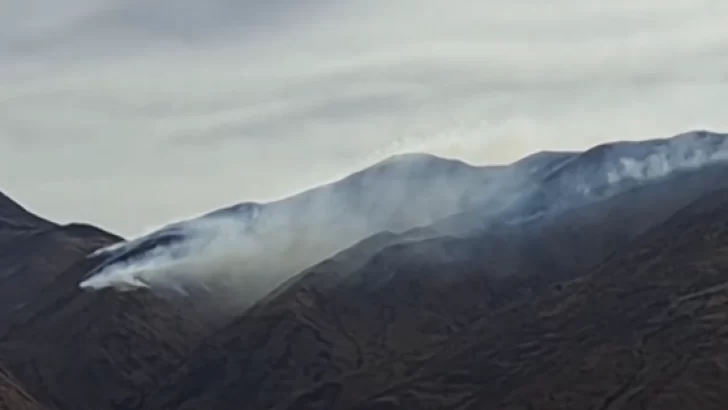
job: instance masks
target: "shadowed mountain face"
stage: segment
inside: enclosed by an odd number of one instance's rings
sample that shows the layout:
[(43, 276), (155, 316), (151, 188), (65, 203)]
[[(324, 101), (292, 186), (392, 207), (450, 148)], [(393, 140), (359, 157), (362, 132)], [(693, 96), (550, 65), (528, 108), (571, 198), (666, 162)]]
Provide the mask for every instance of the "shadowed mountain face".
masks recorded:
[(101, 245), (110, 243), (116, 238), (89, 226), (78, 225), (52, 226), (48, 228), (18, 231), (14, 240), (8, 240), (0, 253), (0, 319), (0, 335), (2, 335), (22, 309), (35, 301), (38, 293), (55, 285), (55, 281), (65, 272), (71, 270), (86, 253)]
[(29, 393), (27, 393), (24, 389), (12, 375), (12, 374), (0, 365), (0, 410), (51, 410), (37, 402)]
[[(229, 299), (237, 299), (241, 309), (251, 305), (250, 297), (240, 298), (236, 291), (243, 287), (262, 296), (284, 280), (366, 237), (386, 229), (400, 232), (418, 226), (427, 225), (452, 214), (477, 205), (498, 180), (498, 167), (477, 168), (461, 162), (422, 154), (412, 154), (393, 157), (332, 184), (321, 186), (281, 200), (265, 204), (243, 203), (218, 210), (187, 221), (177, 222), (123, 245), (101, 250), (97, 256), (105, 259), (80, 286), (92, 290), (108, 287), (120, 288), (151, 285), (156, 291), (177, 287), (187, 293), (193, 288), (214, 288), (220, 293), (232, 288)], [(201, 265), (198, 261), (213, 258), (218, 266), (202, 275), (189, 267)], [(236, 279), (245, 277), (256, 276), (258, 281), (236, 283)]]
[(207, 331), (206, 327), (193, 321), (177, 307), (149, 294), (119, 295), (109, 292), (86, 294), (78, 290), (77, 283), (96, 262), (84, 257), (95, 248), (116, 242), (119, 238), (92, 227), (83, 225), (59, 226), (26, 213), (15, 203), (5, 199), (0, 205), (0, 215), (12, 216), (8, 223), (13, 229), (0, 228), (0, 233), (4, 239), (0, 254), (0, 408), (62, 410), (80, 409), (97, 410), (130, 408), (155, 387), (159, 380), (177, 367), (186, 354)]
[(20, 310), (35, 300), (38, 293), (50, 286), (62, 273), (70, 269), (84, 255), (95, 248), (116, 242), (119, 238), (90, 226), (75, 224), (63, 226), (50, 222), (34, 215), (6, 196), (0, 193), (0, 337), (5, 333)]
[(2, 192), (0, 192), (0, 226), (5, 233), (10, 230), (30, 229), (48, 227), (54, 224), (29, 212), (19, 204), (15, 202)]
[[(247, 230), (270, 209), (286, 209), (292, 224), (323, 236), (321, 221), (346, 221), (346, 212), (330, 214), (318, 210), (332, 198), (347, 198), (347, 209), (382, 212), (380, 222), (394, 214), (408, 214), (400, 199), (409, 198), (414, 205), (447, 184), (426, 187), (426, 180), (464, 171), (473, 178), (466, 211), (450, 213), (422, 227), (380, 232), (302, 271), (220, 329), (196, 319), (195, 311), (145, 290), (124, 293), (79, 291), (78, 285), (98, 264), (139, 255), (180, 240), (173, 229), (139, 240), (133, 248), (117, 247), (87, 259), (87, 253), (118, 242), (120, 238), (86, 225), (59, 226), (32, 215), (8, 199), (0, 198), (0, 238), (0, 371), (0, 407), (54, 410), (317, 410), (506, 409), (510, 410), (593, 409), (707, 410), (728, 408), (728, 315), (728, 276), (728, 165), (722, 162), (726, 134), (688, 133), (672, 139), (604, 145), (582, 153), (542, 152), (505, 167), (489, 168), (487, 184), (482, 169), (425, 155), (398, 156), (333, 184), (272, 204), (245, 203), (209, 214), (205, 217), (240, 216)], [(385, 200), (368, 194), (384, 195), (411, 177), (418, 181), (411, 190)], [(490, 203), (500, 205), (499, 218), (492, 218)], [(503, 194), (491, 199), (476, 187)], [(310, 218), (301, 218), (289, 209), (303, 209)], [(512, 195), (516, 179), (522, 190)]]
[(410, 372), (398, 380), (382, 382), (387, 376), (371, 377), (379, 372), (393, 376), (389, 362), (366, 375), (351, 373), (329, 383), (321, 383), (280, 408), (303, 409), (319, 400), (337, 409), (405, 409), (422, 407), (468, 409), (494, 408), (513, 409), (589, 408), (652, 409), (723, 409), (728, 401), (728, 369), (725, 365), (728, 354), (728, 304), (728, 189), (702, 198), (679, 212), (664, 224), (634, 241), (629, 248), (610, 259), (581, 279), (555, 287), (544, 296), (509, 307), (492, 316), (479, 318), (458, 334), (435, 346), (418, 353), (409, 364)]
[[(655, 240), (668, 243), (677, 232), (675, 225), (713, 222), (702, 214), (705, 202), (728, 205), (728, 168), (722, 166), (677, 175), (658, 184), (641, 186), (605, 201), (522, 225), (499, 225), (473, 236), (404, 240), (399, 236), (383, 234), (364, 242), (308, 270), (203, 343), (175, 376), (147, 400), (143, 409), (239, 409), (239, 403), (249, 403), (251, 408), (302, 409), (402, 409), (421, 408), (464, 409), (489, 408), (500, 399), (469, 397), (490, 389), (487, 375), (480, 375), (472, 365), (461, 372), (453, 368), (451, 378), (436, 378), (415, 392), (407, 389), (410, 378), (450, 345), (469, 351), (487, 348), (486, 360), (498, 360), (498, 352), (482, 345), (485, 336), (465, 337), (475, 325), (497, 319), (519, 305), (529, 306), (545, 298), (568, 298), (571, 281), (610, 280), (609, 266), (637, 273), (662, 259), (680, 256), (661, 252), (639, 262), (614, 262)], [(545, 351), (557, 350), (565, 362), (579, 359), (568, 356), (570, 345), (600, 345), (600, 335), (588, 338), (595, 325), (586, 319), (579, 325), (587, 327), (580, 339), (536, 332), (519, 334), (501, 343), (527, 344), (545, 339)], [(560, 408), (586, 409), (601, 399), (590, 402), (559, 403)], [(522, 377), (548, 378), (549, 368), (532, 365), (537, 369)], [(531, 322), (533, 316), (508, 316), (508, 326)], [(525, 351), (523, 359), (538, 362), (538, 350)], [(622, 291), (640, 301), (639, 289), (626, 288)], [(522, 380), (518, 374), (505, 391), (516, 388)], [(439, 363), (433, 372), (448, 368), (445, 360)], [(615, 321), (627, 312), (614, 308)], [(717, 229), (723, 221), (718, 219), (707, 229)], [(599, 295), (591, 300), (599, 310)], [(720, 192), (706, 200), (699, 199), (713, 192)]]

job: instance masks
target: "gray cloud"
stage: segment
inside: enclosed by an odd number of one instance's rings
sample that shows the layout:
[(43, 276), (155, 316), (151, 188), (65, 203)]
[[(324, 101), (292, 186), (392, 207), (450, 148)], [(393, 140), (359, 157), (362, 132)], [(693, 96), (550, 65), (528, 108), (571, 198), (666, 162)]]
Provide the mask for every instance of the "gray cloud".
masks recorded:
[(422, 150), (479, 163), (507, 162), (539, 149), (580, 149), (606, 140), (663, 137), (693, 128), (728, 129), (725, 105), (728, 98), (728, 4), (720, 0), (663, 0), (598, 2), (593, 0), (517, 1), (366, 0), (341, 2), (306, 0), (245, 1), (137, 0), (8, 0), (0, 6), (0, 188), (43, 215), (60, 221), (83, 220), (126, 234), (233, 202), (277, 198), (341, 176), (395, 152)]

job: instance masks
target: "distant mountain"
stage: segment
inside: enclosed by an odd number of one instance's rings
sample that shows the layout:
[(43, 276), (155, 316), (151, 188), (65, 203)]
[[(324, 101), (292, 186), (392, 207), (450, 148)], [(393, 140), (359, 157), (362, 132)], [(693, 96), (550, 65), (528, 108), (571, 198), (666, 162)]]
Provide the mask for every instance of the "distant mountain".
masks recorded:
[[(719, 165), (681, 173), (569, 211), (515, 225), (503, 223), (464, 237), (429, 235), (403, 239), (400, 235), (382, 234), (364, 241), (298, 275), (202, 344), (175, 376), (145, 402), (143, 409), (235, 409), (235, 403), (248, 402), (252, 408), (296, 409), (348, 409), (374, 392), (377, 387), (406, 385), (409, 375), (452, 338), (454, 344), (480, 348), (480, 339), (466, 337), (468, 329), (515, 306), (530, 305), (553, 293), (568, 299), (568, 293), (558, 293), (572, 281), (580, 282), (585, 275), (609, 275), (608, 269), (597, 267), (632, 251), (655, 231), (663, 244), (676, 234), (674, 223), (668, 231), (662, 228), (669, 221), (714, 223), (701, 217), (702, 207), (692, 211), (695, 202), (710, 196), (728, 208), (728, 165)], [(398, 406), (361, 408), (424, 409), (427, 396), (441, 404), (450, 399), (449, 386), (459, 382), (453, 375), (453, 381), (443, 380), (408, 403), (405, 389), (390, 392)], [(673, 256), (667, 244), (664, 252), (645, 263)], [(513, 336), (512, 343), (528, 343), (528, 335)], [(637, 264), (622, 267), (636, 273), (644, 267)], [(443, 409), (471, 409), (463, 406), (442, 404)], [(513, 318), (514, 323), (532, 320), (528, 317)], [(598, 294), (592, 302), (599, 306)], [(566, 339), (565, 344), (580, 342)]]
[[(58, 225), (38, 217), (3, 195), (0, 200), (0, 408), (44, 410), (385, 410), (573, 409), (722, 410), (728, 406), (727, 277), (728, 233), (728, 166), (724, 134), (693, 132), (662, 140), (605, 144), (583, 152), (541, 152), (504, 167), (479, 167), (423, 154), (394, 157), (333, 183), (267, 204), (241, 203), (128, 242), (87, 224)], [(95, 274), (119, 274), (128, 262), (164, 274), (200, 277), (288, 272), (263, 284), (208, 290), (210, 297), (171, 298), (141, 288), (124, 294), (108, 289), (85, 293), (77, 285)], [(198, 301), (225, 303), (257, 286), (254, 306), (226, 322), (200, 321)]]
[[(677, 135), (671, 138), (649, 140), (636, 142), (626, 141), (599, 145), (576, 155), (568, 157), (561, 153), (551, 153), (553, 160), (538, 170), (536, 194), (521, 205), (526, 211), (521, 211), (523, 215), (538, 214), (538, 210), (561, 210), (579, 206), (584, 203), (596, 201), (645, 183), (649, 183), (679, 172), (701, 168), (715, 163), (728, 163), (728, 134), (703, 131), (695, 131)], [(521, 164), (530, 162), (527, 157)]]
[[(292, 275), (369, 236), (385, 230), (401, 232), (414, 227), (427, 225), (452, 214), (477, 205), (496, 182), (501, 167), (475, 167), (461, 162), (423, 154), (412, 154), (393, 157), (332, 184), (315, 188), (282, 200), (265, 204), (243, 203), (212, 212), (187, 221), (176, 222), (146, 236), (96, 251), (92, 256), (104, 259), (80, 286), (92, 289), (112, 286), (121, 289), (151, 286), (157, 289), (183, 284), (181, 292), (188, 292), (198, 284), (194, 281), (200, 278), (200, 287), (215, 289), (215, 304), (220, 302), (223, 289), (233, 289), (230, 299), (232, 304), (245, 307)], [(239, 272), (242, 265), (256, 280), (248, 280)], [(247, 289), (247, 296), (236, 292), (242, 285)], [(209, 269), (203, 277), (198, 272), (200, 268)]]
[[(337, 253), (372, 235), (385, 231), (400, 233), (424, 226), (436, 235), (465, 235), (496, 223), (521, 223), (603, 200), (633, 188), (673, 174), (724, 162), (728, 157), (728, 134), (694, 131), (666, 139), (605, 144), (583, 152), (540, 152), (507, 166), (479, 167), (426, 154), (409, 154), (392, 157), (331, 184), (318, 187), (269, 204), (243, 203), (188, 220), (174, 223), (148, 235), (98, 252), (105, 261), (80, 285), (88, 290), (108, 287), (129, 290), (139, 287), (166, 288), (173, 286), (187, 293), (194, 285), (215, 291), (215, 303), (220, 303), (225, 288), (233, 291), (228, 299), (240, 309), (250, 305), (296, 273)], [(203, 268), (206, 275), (197, 274)], [(248, 290), (240, 294), (240, 287)]]
[[(446, 337), (429, 336), (434, 343), (426, 347), (415, 337), (408, 338), (410, 346), (400, 352), (390, 352), (391, 341), (378, 351), (379, 365), (355, 368), (337, 377), (327, 377), (295, 392), (290, 398), (277, 402), (276, 410), (293, 410), (334, 408), (344, 410), (436, 408), (458, 410), (497, 409), (645, 409), (649, 410), (722, 409), (728, 404), (728, 370), (724, 364), (728, 358), (727, 318), (728, 300), (728, 258), (728, 190), (723, 189), (702, 198), (675, 214), (668, 221), (633, 241), (631, 246), (578, 280), (553, 286), (546, 294), (473, 319), (468, 325)], [(468, 285), (446, 287), (440, 295), (449, 301), (440, 305), (439, 315), (428, 311), (429, 327), (412, 328), (413, 334), (424, 335), (431, 326), (457, 323), (458, 314), (444, 309), (455, 305)], [(417, 297), (414, 289), (408, 299), (396, 301), (394, 306), (405, 306)], [(343, 364), (341, 352), (332, 353), (330, 360)], [(283, 381), (286, 371), (268, 377)], [(329, 352), (323, 339), (317, 349)], [(369, 349), (363, 343), (364, 356)]]

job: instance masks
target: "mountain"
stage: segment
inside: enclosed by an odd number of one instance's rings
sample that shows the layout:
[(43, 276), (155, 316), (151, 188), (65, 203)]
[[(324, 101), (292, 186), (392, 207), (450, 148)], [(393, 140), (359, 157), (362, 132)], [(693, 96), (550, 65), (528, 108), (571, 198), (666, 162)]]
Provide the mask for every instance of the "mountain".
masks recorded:
[(30, 395), (23, 388), (12, 375), (11, 373), (0, 366), (0, 410), (48, 410), (48, 408), (37, 401)]
[(728, 298), (728, 229), (728, 190), (723, 189), (700, 199), (676, 214), (665, 223), (634, 241), (628, 249), (611, 258), (580, 279), (554, 287), (546, 294), (476, 320), (453, 336), (425, 349), (418, 349), (406, 359), (395, 358), (367, 371), (353, 371), (336, 378), (315, 383), (275, 409), (334, 408), (344, 410), (433, 408), (470, 410), (490, 408), (509, 409), (723, 409), (728, 401), (728, 370), (725, 365), (728, 355), (727, 318)]
[(69, 227), (63, 227), (32, 214), (4, 194), (0, 194), (0, 259), (3, 263), (0, 267), (0, 335), (11, 320), (9, 316), (30, 301), (36, 293), (45, 287), (56, 274), (68, 268), (74, 261), (64, 256), (68, 251), (80, 254), (109, 242), (97, 241), (86, 243), (90, 247), (83, 248), (78, 236), (71, 233), (85, 229), (82, 225), (73, 225)]
[[(503, 167), (484, 168), (422, 154), (395, 157), (333, 183), (269, 204), (241, 203), (128, 242), (86, 224), (59, 225), (41, 219), (3, 195), (0, 209), (6, 225), (0, 227), (0, 293), (0, 345), (0, 401), (16, 408), (55, 410), (260, 410), (558, 409), (725, 409), (727, 303), (726, 254), (728, 243), (728, 162), (724, 161), (726, 134), (693, 132), (662, 140), (611, 143), (582, 152), (542, 152)], [(185, 266), (174, 275), (264, 274), (303, 263), (302, 253), (314, 263), (277, 278), (283, 285), (263, 284), (248, 309), (223, 323), (199, 319), (196, 293), (170, 299), (142, 276), (153, 289), (82, 291), (79, 282), (112, 273), (129, 261), (149, 267)], [(243, 286), (224, 294), (210, 288), (212, 299), (247, 293)], [(251, 257), (264, 250), (263, 261)]]
[(116, 236), (87, 225), (57, 225), (34, 215), (4, 196), (0, 202), (0, 214), (5, 219), (0, 231), (3, 242), (0, 248), (0, 408), (60, 410), (71, 409), (103, 410), (128, 408), (154, 388), (156, 382), (176, 367), (200, 338), (208, 333), (206, 325), (196, 323), (178, 307), (149, 294), (141, 293), (122, 295), (106, 292), (91, 294), (79, 292), (77, 284), (98, 261), (85, 259), (90, 251), (120, 240)]
[[(213, 290), (215, 305), (225, 298), (235, 313), (243, 310), (298, 272), (345, 249), (370, 236), (385, 231), (400, 234), (419, 227), (437, 228), (436, 235), (463, 235), (500, 222), (518, 223), (583, 206), (673, 174), (728, 160), (728, 134), (695, 131), (664, 139), (606, 144), (581, 152), (542, 152), (505, 166), (474, 166), (458, 161), (425, 154), (411, 154), (392, 157), (340, 180), (267, 204), (243, 203), (185, 221), (176, 222), (148, 235), (98, 252), (105, 260), (80, 286), (90, 290), (111, 287), (127, 291), (139, 286), (166, 290), (172, 287), (187, 295), (191, 288)], [(204, 275), (199, 274), (200, 265), (207, 269)]]
[[(360, 240), (384, 230), (402, 232), (414, 227), (431, 224), (442, 218), (475, 206), (497, 182), (499, 167), (476, 167), (457, 161), (421, 154), (411, 154), (392, 157), (332, 184), (321, 186), (281, 200), (265, 204), (243, 203), (212, 212), (190, 220), (173, 223), (147, 235), (97, 251), (94, 255), (104, 260), (81, 284), (82, 288), (93, 290), (108, 287), (125, 290), (136, 287), (151, 287), (157, 290), (176, 290), (184, 294), (199, 290), (214, 290), (213, 303), (218, 306), (222, 298), (227, 298), (235, 313), (248, 306), (296, 273), (354, 244)], [(203, 276), (198, 273), (200, 265), (208, 269)], [(242, 266), (248, 272), (247, 276), (239, 272)], [(245, 289), (245, 296), (237, 291)], [(224, 297), (226, 290), (233, 291)], [(254, 275), (256, 280), (247, 280)]]
[[(478, 320), (465, 331), (421, 357), (416, 370), (397, 386), (382, 386), (353, 408), (373, 408), (378, 403), (396, 403), (403, 408), (419, 408), (418, 404), (445, 407), (445, 402), (438, 403), (423, 394), (437, 386), (437, 381), (451, 380), (450, 393), (456, 392), (462, 408), (469, 409), (496, 405), (509, 409), (546, 408), (641, 408), (650, 409), (683, 408), (717, 409), (725, 407), (728, 395), (723, 387), (728, 380), (724, 362), (728, 352), (725, 335), (727, 290), (725, 253), (728, 243), (728, 191), (722, 190), (698, 200), (672, 217), (669, 221), (632, 243), (630, 249), (612, 258), (581, 279), (555, 288), (546, 296), (509, 308), (490, 318)], [(361, 397), (361, 392), (349, 390), (339, 397)], [(439, 400), (453, 401), (454, 395)]]
[(48, 227), (54, 225), (53, 223), (37, 216), (27, 211), (26, 209), (0, 191), (0, 226), (3, 231), (28, 229)]
[[(687, 212), (694, 202), (713, 192), (728, 190), (728, 165), (681, 173), (652, 184), (640, 186), (609, 199), (522, 225), (504, 225), (466, 237), (433, 237), (423, 240), (398, 240), (396, 235), (382, 235), (364, 242), (304, 272), (207, 340), (192, 354), (181, 370), (148, 399), (143, 409), (237, 409), (236, 403), (249, 403), (252, 408), (289, 408), (281, 397), (304, 397), (308, 404), (290, 404), (291, 409), (347, 409), (378, 386), (404, 382), (429, 354), (478, 323), (522, 303), (530, 303), (591, 273), (595, 266), (632, 250), (644, 235)], [(398, 407), (370, 407), (400, 409), (427, 408), (424, 402)], [(345, 389), (352, 391), (344, 406), (337, 395)], [(475, 338), (460, 342), (477, 347), (481, 341)], [(527, 318), (512, 318), (516, 324)], [(449, 391), (446, 383), (438, 389)]]

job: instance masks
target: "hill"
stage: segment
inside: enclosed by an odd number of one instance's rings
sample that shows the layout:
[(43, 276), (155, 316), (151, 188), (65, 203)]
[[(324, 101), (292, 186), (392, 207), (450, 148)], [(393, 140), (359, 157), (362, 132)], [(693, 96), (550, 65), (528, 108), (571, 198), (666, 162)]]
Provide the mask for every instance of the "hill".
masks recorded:
[(49, 408), (40, 404), (30, 395), (23, 388), (12, 375), (9, 371), (0, 366), (0, 410), (50, 410)]
[(149, 294), (119, 295), (109, 292), (90, 294), (80, 292), (76, 285), (97, 261), (85, 259), (86, 254), (99, 247), (118, 241), (118, 237), (86, 225), (57, 225), (36, 217), (5, 197), (0, 204), (0, 212), (6, 224), (0, 231), (4, 240), (0, 254), (0, 363), (4, 368), (0, 382), (0, 403), (5, 402), (10, 409), (39, 408), (36, 402), (44, 403), (46, 410), (84, 409), (93, 410), (129, 408), (155, 387), (155, 383), (177, 366), (199, 339), (207, 332), (205, 326), (194, 322), (177, 307)]
[[(661, 261), (684, 257), (666, 244), (664, 251), (638, 261), (629, 257), (646, 247), (669, 243), (678, 226), (697, 224), (679, 240), (705, 244), (698, 235), (719, 228), (722, 220), (704, 216), (705, 201), (728, 207), (728, 167), (720, 166), (679, 174), (658, 183), (638, 187), (604, 201), (522, 225), (501, 226), (466, 237), (435, 237), (424, 240), (400, 240), (397, 235), (382, 235), (364, 242), (304, 272), (221, 331), (215, 333), (193, 352), (181, 370), (147, 400), (143, 409), (238, 409), (239, 403), (248, 403), (252, 408), (299, 409), (349, 409), (370, 401), (370, 395), (381, 394), (382, 400), (401, 404), (370, 404), (372, 409), (440, 408), (444, 409), (489, 408), (487, 400), (478, 402), (483, 407), (463, 407), (467, 401), (457, 404), (460, 386), (443, 379), (430, 382), (432, 391), (407, 399), (409, 390), (388, 390), (408, 381), (437, 352), (462, 345), (491, 352), (487, 359), (500, 360), (497, 351), (488, 348), (484, 336), (463, 336), (482, 323), (503, 323), (506, 330), (532, 321), (528, 315), (518, 316), (508, 312), (519, 306), (529, 306), (549, 296), (569, 298), (574, 281), (610, 281), (612, 268), (636, 274)], [(572, 361), (569, 350), (579, 351), (581, 343), (600, 343), (586, 339), (533, 332), (513, 336), (501, 344), (523, 345), (552, 337), (563, 362)], [(478, 380), (468, 385), (472, 393), (487, 386), (486, 378), (471, 374), (477, 369), (452, 367), (453, 380)], [(711, 252), (720, 252), (721, 242), (711, 243), (694, 263), (712, 263)], [(635, 293), (640, 301), (638, 280), (624, 283), (624, 295)], [(597, 325), (586, 318), (581, 323), (587, 333)], [(582, 402), (571, 407), (562, 402), (560, 408), (590, 408)], [(593, 309), (599, 311), (602, 301), (595, 296)], [(501, 333), (495, 324), (488, 328), (495, 334)], [(520, 382), (515, 382), (506, 389), (516, 389)], [(607, 282), (618, 288), (622, 282)]]
[(728, 275), (728, 190), (722, 190), (697, 201), (674, 216), (666, 223), (637, 239), (628, 250), (616, 255), (583, 278), (555, 287), (543, 297), (526, 301), (486, 318), (480, 318), (446, 341), (421, 352), (408, 364), (411, 371), (403, 377), (382, 382), (393, 376), (392, 363), (385, 363), (366, 374), (351, 373), (298, 394), (298, 398), (276, 408), (303, 409), (315, 404), (340, 409), (376, 409), (441, 408), (470, 410), (488, 408), (513, 409), (723, 409), (728, 401), (726, 360), (728, 356)]
[(506, 166), (473, 166), (459, 161), (422, 154), (411, 154), (392, 157), (339, 180), (269, 203), (243, 203), (183, 221), (178, 221), (142, 237), (99, 251), (104, 260), (79, 286), (91, 290), (112, 287), (120, 290), (147, 287), (166, 293), (170, 290), (197, 296), (199, 306), (202, 293), (212, 293), (212, 303), (219, 306), (226, 299), (233, 317), (301, 271), (371, 236), (386, 231), (411, 236), (411, 230), (430, 231), (434, 235), (463, 235), (485, 229), (494, 224), (518, 224), (572, 210), (594, 202), (605, 201), (613, 196), (672, 175), (721, 163), (728, 157), (728, 135), (703, 131), (695, 131), (664, 139), (604, 144), (583, 152), (545, 152), (536, 154)]
[[(84, 224), (57, 225), (36, 215), (0, 194), (0, 409), (87, 410), (260, 410), (560, 409), (722, 409), (726, 407), (726, 318), (728, 193), (725, 134), (694, 132), (663, 140), (611, 143), (580, 153), (544, 152), (503, 167), (483, 169), (426, 155), (398, 156), (336, 182), (272, 204), (245, 203), (208, 213), (201, 220), (234, 217), (248, 230), (272, 208), (301, 231), (271, 261), (285, 257), (285, 248), (307, 243), (316, 250), (315, 239), (354, 211), (377, 220), (374, 236), (355, 229), (347, 236), (353, 245), (329, 248), (332, 257), (321, 257), (225, 324), (199, 320), (196, 294), (183, 299), (162, 297), (154, 288), (118, 293), (111, 289), (85, 292), (77, 285), (100, 268), (187, 236), (189, 226), (130, 241)], [(405, 218), (409, 209), (446, 186), (426, 181), (462, 171), (474, 179), (460, 187), (469, 199), (450, 208), (434, 207), (420, 225)], [(344, 205), (339, 213), (322, 212), (333, 201)], [(251, 266), (240, 264), (237, 272), (250, 273)], [(384, 200), (371, 194), (398, 193)], [(437, 194), (443, 201), (456, 190)], [(391, 191), (411, 183), (409, 191)]]

